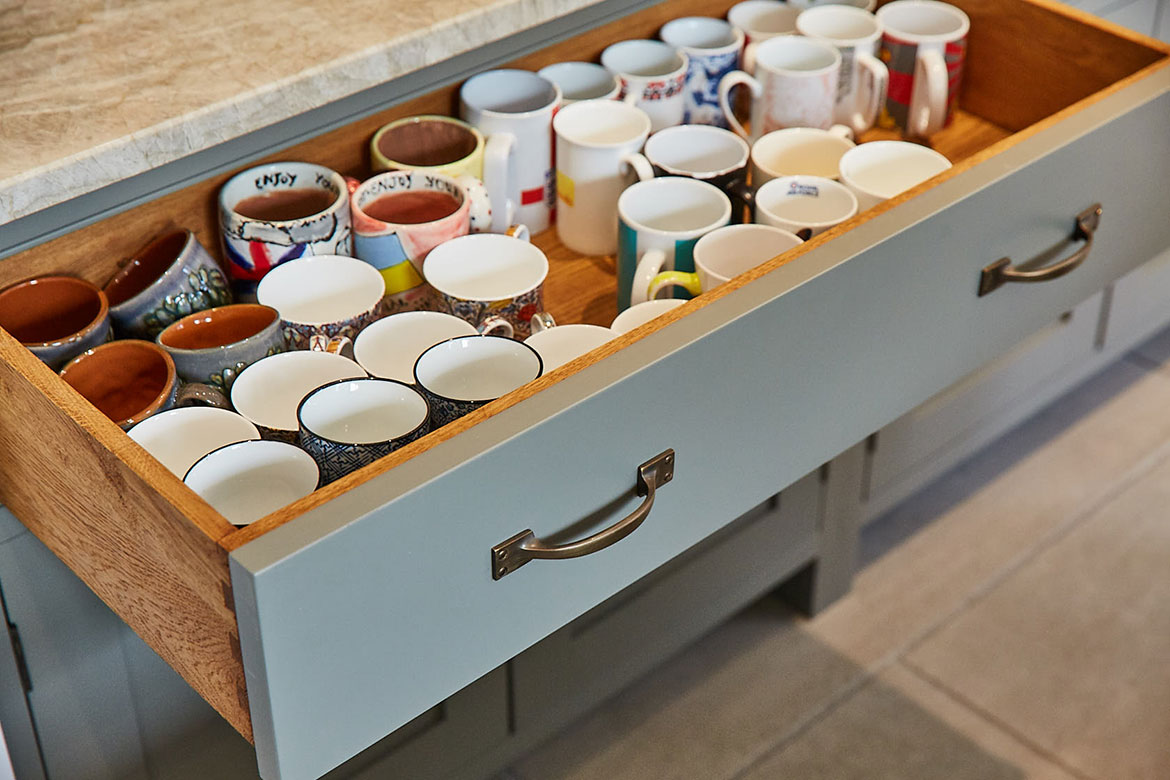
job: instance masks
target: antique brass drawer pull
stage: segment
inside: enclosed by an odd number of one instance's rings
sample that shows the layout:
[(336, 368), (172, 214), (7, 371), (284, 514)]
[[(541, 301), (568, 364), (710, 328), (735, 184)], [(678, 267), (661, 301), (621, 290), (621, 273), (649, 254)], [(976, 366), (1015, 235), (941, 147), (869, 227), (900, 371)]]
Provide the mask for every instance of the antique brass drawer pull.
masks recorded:
[(514, 571), (533, 559), (562, 559), (579, 557), (599, 551), (623, 539), (635, 530), (648, 516), (654, 504), (656, 489), (672, 481), (674, 469), (674, 449), (668, 449), (637, 468), (637, 494), (644, 497), (643, 502), (631, 514), (593, 535), (575, 542), (557, 545), (550, 545), (535, 537), (533, 530), (526, 530), (492, 548), (491, 561), (493, 579), (497, 580)]
[(1101, 204), (1096, 204), (1077, 215), (1072, 240), (1084, 240), (1085, 244), (1071, 255), (1051, 265), (1032, 270), (1022, 270), (1012, 267), (1010, 258), (1003, 258), (985, 267), (981, 273), (978, 294), (981, 298), (1008, 282), (1040, 282), (1061, 277), (1074, 269), (1086, 259), (1092, 247), (1095, 229), (1097, 229), (1102, 211)]

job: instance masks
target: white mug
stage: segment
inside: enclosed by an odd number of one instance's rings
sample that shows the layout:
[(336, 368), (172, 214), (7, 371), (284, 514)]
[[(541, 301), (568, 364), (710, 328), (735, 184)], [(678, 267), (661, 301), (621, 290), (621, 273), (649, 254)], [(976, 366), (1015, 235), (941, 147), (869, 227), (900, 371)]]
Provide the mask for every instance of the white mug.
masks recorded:
[(789, 0), (790, 4), (795, 7), (802, 10), (810, 8), (833, 5), (837, 5), (858, 8), (872, 13), (875, 9), (877, 0)]
[(617, 219), (613, 204), (629, 182), (626, 166), (636, 166), (640, 176), (652, 177), (649, 165), (638, 153), (650, 133), (651, 121), (644, 111), (632, 105), (612, 100), (581, 101), (557, 112), (553, 125), (556, 135), (558, 212), (556, 229), (562, 243), (575, 252), (587, 255), (612, 255), (617, 249)]
[(307, 349), (313, 336), (355, 338), (361, 330), (379, 317), (385, 288), (384, 276), (373, 266), (356, 258), (331, 255), (306, 257), (281, 264), (265, 275), (256, 288), (257, 302), (275, 308), (280, 314), (282, 329), (290, 349)]
[(688, 57), (662, 41), (646, 40), (627, 40), (610, 45), (601, 54), (600, 63), (617, 76), (622, 84), (622, 96), (634, 95), (633, 103), (650, 117), (652, 133), (666, 127), (683, 123), (685, 107), (685, 86), (688, 67)]
[(556, 63), (542, 68), (536, 73), (558, 86), (562, 94), (562, 107), (566, 107), (574, 102), (598, 99), (617, 99), (621, 91), (621, 85), (619, 79), (602, 65), (590, 62), (569, 61)]
[(483, 72), (467, 80), (460, 89), (461, 116), (488, 136), (484, 160), (484, 181), (488, 188), (488, 197), (493, 209), (491, 231), (503, 234), (512, 223), (524, 223), (534, 234), (547, 229), (551, 223), (551, 211), (554, 207), (554, 169), (551, 123), (561, 101), (561, 90), (551, 81), (531, 71), (504, 69)]
[(899, 194), (950, 168), (951, 164), (942, 154), (927, 147), (904, 141), (875, 141), (859, 145), (842, 156), (840, 163), (840, 181), (856, 194), (859, 205), (859, 211), (863, 211)]
[(235, 526), (249, 524), (313, 492), (317, 487), (320, 477), (317, 465), (311, 456), (299, 447), (280, 441), (254, 440), (230, 444), (208, 453), (190, 468), (184, 477), (184, 482)]
[[(778, 0), (745, 0), (731, 7), (727, 15), (728, 21), (745, 34), (745, 46), (750, 46), (780, 35), (791, 34), (796, 31), (795, 21), (802, 9), (792, 4)], [(749, 71), (754, 70), (754, 61), (751, 62), (745, 47), (743, 69)]]
[(193, 406), (173, 409), (152, 415), (129, 430), (128, 435), (172, 472), (181, 479), (195, 462), (208, 453), (223, 446), (245, 440), (260, 439), (260, 434), (253, 424), (238, 414), (224, 409)]
[(757, 139), (765, 133), (787, 127), (813, 127), (828, 129), (833, 123), (841, 56), (835, 47), (822, 41), (803, 37), (785, 35), (766, 40), (756, 49), (754, 76), (742, 71), (734, 71), (723, 78), (719, 85), (720, 103), (732, 129), (747, 139), (750, 135), (735, 116), (729, 101), (731, 90), (741, 84), (748, 86), (753, 97), (751, 104), (751, 140)]
[(497, 336), (476, 335), (454, 338), (432, 346), (420, 355), (414, 367), (414, 383), (424, 392), (431, 409), (433, 429), (447, 424), (541, 376), (543, 372), (542, 359), (535, 349), (521, 342)]
[(766, 183), (755, 194), (755, 222), (778, 227), (806, 240), (854, 216), (858, 210), (857, 198), (847, 187), (831, 179), (808, 176), (789, 176), (775, 179)]
[(646, 300), (654, 300), (659, 291), (673, 285), (681, 286), (693, 295), (708, 291), (802, 243), (801, 239), (788, 231), (766, 225), (751, 224), (725, 226), (707, 233), (694, 246), (695, 273), (675, 271), (660, 273), (652, 278), (645, 291)]
[[(466, 321), (452, 315), (431, 311), (413, 311), (398, 313), (382, 319), (365, 329), (358, 337), (354, 344), (355, 361), (373, 377), (396, 380), (409, 383), (413, 382), (413, 366), (419, 355), (429, 347), (448, 339), (466, 335), (477, 335), (477, 329)], [(510, 325), (504, 335), (511, 335)]]
[(340, 355), (328, 352), (300, 350), (271, 355), (252, 364), (239, 374), (231, 388), (231, 402), (236, 411), (254, 424), (264, 438), (296, 442), (298, 427), (296, 409), (303, 397), (310, 391), (324, 384), (340, 379), (363, 377), (367, 374), (356, 362)]
[[(747, 166), (750, 150), (747, 142), (731, 131), (706, 125), (681, 125), (660, 131), (652, 135), (644, 146), (643, 155), (653, 173), (659, 175), (682, 176), (708, 182), (745, 204), (750, 203), (751, 196), (746, 184)], [(641, 166), (635, 166), (642, 180), (649, 178)]]
[(650, 300), (631, 306), (618, 314), (610, 325), (610, 329), (618, 335), (627, 333), (672, 309), (687, 303), (684, 299), (666, 298)]
[(852, 131), (843, 125), (835, 125), (828, 130), (813, 128), (787, 128), (771, 132), (761, 137), (752, 145), (751, 158), (751, 171), (753, 188), (757, 189), (763, 184), (777, 177), (793, 175), (806, 175), (837, 179), (840, 158), (857, 144), (850, 138)]
[(875, 125), (885, 100), (889, 79), (888, 68), (875, 57), (883, 30), (874, 15), (862, 9), (843, 5), (821, 5), (804, 11), (797, 19), (797, 29), (802, 35), (823, 40), (835, 46), (843, 57), (839, 76), (834, 121), (849, 126), (856, 133), (864, 132)]
[(618, 335), (609, 328), (588, 324), (569, 324), (557, 326), (548, 326), (535, 327), (532, 335), (525, 339), (524, 343), (534, 348), (541, 356), (545, 373), (570, 361), (608, 342)]
[(698, 124), (727, 127), (727, 122), (719, 106), (718, 85), (722, 77), (736, 69), (744, 44), (744, 33), (725, 20), (707, 17), (685, 17), (671, 20), (661, 28), (660, 35), (661, 40), (688, 56), (683, 123)]

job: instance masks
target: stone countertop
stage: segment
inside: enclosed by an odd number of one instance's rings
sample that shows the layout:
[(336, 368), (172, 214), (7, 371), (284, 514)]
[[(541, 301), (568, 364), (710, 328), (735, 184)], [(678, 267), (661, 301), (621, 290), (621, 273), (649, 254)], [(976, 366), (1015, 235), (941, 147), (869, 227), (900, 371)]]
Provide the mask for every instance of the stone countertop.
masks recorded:
[(0, 225), (462, 53), (590, 5), (598, 0), (205, 0), (0, 0)]

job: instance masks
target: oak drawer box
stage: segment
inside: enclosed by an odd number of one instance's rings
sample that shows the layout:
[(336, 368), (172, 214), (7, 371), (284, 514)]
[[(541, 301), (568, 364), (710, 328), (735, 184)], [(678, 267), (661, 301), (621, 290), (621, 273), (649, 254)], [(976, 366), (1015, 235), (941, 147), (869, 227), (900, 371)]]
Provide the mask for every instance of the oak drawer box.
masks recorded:
[[(4, 332), (0, 337), (0, 499), (256, 747), (265, 778), (316, 777), (713, 533), (745, 511), (997, 355), (1170, 244), (1170, 223), (1160, 191), (1170, 172), (1170, 49), (1044, 0), (958, 0), (972, 20), (962, 106), (955, 123), (931, 141), (956, 164), (952, 170), (455, 423), (245, 529), (233, 528)], [(141, 242), (171, 226), (191, 227), (208, 247), (217, 246), (214, 197), (227, 172), (0, 262), (0, 286), (49, 270), (69, 271), (102, 283)], [(496, 581), (489, 550), (526, 528), (543, 538), (570, 531), (586, 535), (635, 509), (635, 467), (670, 447), (676, 452), (673, 481), (659, 489), (650, 517), (635, 533), (601, 552), (574, 560), (536, 561)], [(560, 321), (607, 324), (615, 312), (612, 261), (573, 257), (547, 234), (537, 237), (554, 266), (546, 288), (547, 306)], [(452, 111), (455, 85), (448, 86), (272, 156), (316, 162), (359, 177), (369, 174), (363, 150), (374, 129), (395, 116)], [(594, 57), (611, 41), (654, 34), (666, 19), (691, 14), (721, 15), (730, 4), (680, 0), (654, 6), (522, 58), (521, 68)], [(1087, 243), (1073, 238), (1075, 217), (1097, 202), (1104, 208), (1088, 257), (1077, 270), (1042, 285), (1011, 284), (979, 297), (980, 270), (998, 259), (1053, 261)]]

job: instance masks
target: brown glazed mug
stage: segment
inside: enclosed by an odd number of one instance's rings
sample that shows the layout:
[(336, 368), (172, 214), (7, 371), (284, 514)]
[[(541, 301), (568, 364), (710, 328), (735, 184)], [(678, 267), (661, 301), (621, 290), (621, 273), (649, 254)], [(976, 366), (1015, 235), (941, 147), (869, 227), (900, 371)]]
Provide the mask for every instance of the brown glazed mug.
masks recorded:
[(105, 294), (94, 285), (80, 278), (64, 276), (47, 276), (21, 282), (0, 291), (0, 326), (52, 368), (56, 370), (75, 356), (110, 339), (109, 307)]
[(240, 372), (253, 363), (267, 356), (285, 351), (287, 346), (279, 313), (274, 308), (260, 304), (240, 303), (210, 309), (189, 315), (173, 323), (158, 335), (156, 342), (170, 354), (183, 381), (207, 383), (226, 393)]

